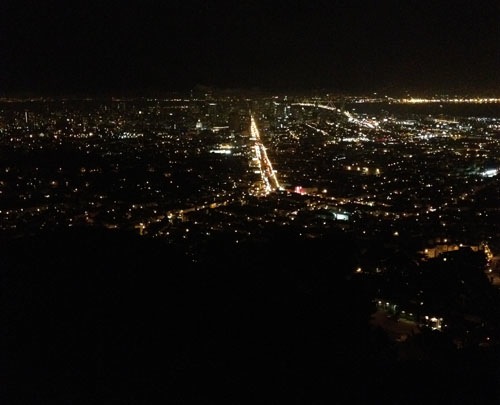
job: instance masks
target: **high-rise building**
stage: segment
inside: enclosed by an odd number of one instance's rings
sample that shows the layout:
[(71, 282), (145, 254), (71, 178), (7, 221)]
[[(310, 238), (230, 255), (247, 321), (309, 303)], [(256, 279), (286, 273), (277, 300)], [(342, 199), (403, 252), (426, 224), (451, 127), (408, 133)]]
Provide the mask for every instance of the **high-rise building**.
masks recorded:
[(233, 110), (229, 113), (228, 126), (229, 124), (229, 129), (230, 131), (239, 132), (241, 131), (241, 121), (240, 117), (239, 112), (238, 110)]

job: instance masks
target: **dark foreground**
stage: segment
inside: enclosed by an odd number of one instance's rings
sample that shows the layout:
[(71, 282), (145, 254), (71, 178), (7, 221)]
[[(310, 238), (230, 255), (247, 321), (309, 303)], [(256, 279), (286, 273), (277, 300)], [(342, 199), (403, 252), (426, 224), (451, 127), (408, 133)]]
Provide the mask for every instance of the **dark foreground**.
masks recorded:
[(256, 245), (237, 248), (228, 241), (216, 241), (195, 264), (180, 249), (127, 234), (105, 231), (80, 230), (2, 243), (1, 256), (1, 366), (0, 403), (5, 404), (282, 404), (373, 404), (468, 403), (495, 404), (500, 402), (500, 357), (497, 348), (458, 350), (436, 333), (421, 334), (415, 341), (420, 355), (402, 360), (396, 346), (381, 331), (370, 327), (370, 317), (374, 310), (368, 289), (350, 276), (352, 248), (348, 240), (342, 239), (282, 242), (274, 246)]

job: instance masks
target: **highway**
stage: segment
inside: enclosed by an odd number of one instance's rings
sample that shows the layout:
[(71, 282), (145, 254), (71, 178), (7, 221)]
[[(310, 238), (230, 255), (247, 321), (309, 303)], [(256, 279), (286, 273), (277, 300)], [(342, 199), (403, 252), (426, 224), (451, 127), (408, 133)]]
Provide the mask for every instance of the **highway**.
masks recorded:
[(260, 133), (254, 118), (251, 114), (251, 123), (250, 128), (251, 134), (251, 138), (254, 142), (253, 147), (258, 164), (261, 177), (263, 183), (262, 194), (266, 195), (281, 188), (277, 178), (276, 173), (272, 166), (272, 164), (268, 157), (265, 146), (263, 144), (260, 137)]
[[(259, 190), (259, 194), (264, 196), (281, 188), (271, 162), (268, 157), (266, 149), (261, 140), (259, 131), (257, 125), (253, 116), (251, 114), (251, 140), (254, 141), (253, 148), (261, 177), (262, 185)], [(134, 228), (138, 229), (141, 235), (148, 233), (149, 228), (152, 224), (166, 222), (164, 226), (155, 232), (162, 234), (169, 227), (168, 223), (174, 220), (183, 220), (185, 215), (195, 211), (218, 208), (235, 202), (239, 199), (231, 195), (226, 195), (216, 201), (182, 209), (176, 209), (168, 211), (137, 224)]]
[(373, 129), (377, 127), (378, 124), (369, 120), (365, 119), (360, 119), (354, 116), (353, 114), (346, 110), (342, 110), (338, 108), (326, 105), (311, 103), (293, 103), (290, 105), (296, 105), (306, 107), (310, 107), (319, 108), (332, 111), (336, 113), (345, 115), (349, 122), (352, 122), (362, 127)]

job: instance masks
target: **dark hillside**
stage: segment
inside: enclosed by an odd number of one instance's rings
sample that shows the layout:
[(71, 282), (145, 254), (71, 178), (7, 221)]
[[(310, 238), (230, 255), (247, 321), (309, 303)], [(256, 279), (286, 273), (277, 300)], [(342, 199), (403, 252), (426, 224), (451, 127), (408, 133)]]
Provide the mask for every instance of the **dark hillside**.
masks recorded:
[[(381, 332), (369, 329), (369, 321), (373, 308), (365, 288), (351, 277), (350, 242), (346, 239), (297, 241), (290, 239), (278, 249), (260, 244), (236, 247), (228, 241), (214, 240), (204, 257), (194, 264), (181, 249), (126, 233), (80, 229), (3, 243), (1, 259), (2, 397), (1, 404), (115, 404), (270, 403), (274, 404), (369, 403), (420, 403), (439, 388), (441, 399), (456, 403), (465, 398), (491, 404), (495, 388), (491, 384), (498, 375), (491, 357), (485, 360), (483, 354), (463, 359), (452, 353), (441, 354), (442, 343), (429, 337), (439, 359), (399, 362), (394, 347)], [(468, 367), (464, 374), (457, 370), (465, 363)]]

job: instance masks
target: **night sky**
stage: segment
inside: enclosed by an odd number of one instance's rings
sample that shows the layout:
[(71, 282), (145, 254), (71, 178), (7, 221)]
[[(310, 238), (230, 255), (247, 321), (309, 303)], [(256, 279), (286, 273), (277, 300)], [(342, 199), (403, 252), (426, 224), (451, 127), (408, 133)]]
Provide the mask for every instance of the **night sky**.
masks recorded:
[(421, 93), (454, 91), (472, 93), (500, 94), (500, 2), (487, 0), (467, 1), (412, 0), (390, 1), (349, 0), (265, 1), (236, 0), (232, 2), (215, 0), (101, 1), (1, 0), (0, 5), (0, 95), (29, 94), (145, 94), (188, 90), (198, 85), (282, 91), (321, 89), (358, 93), (377, 91), (392, 93), (408, 90)]

